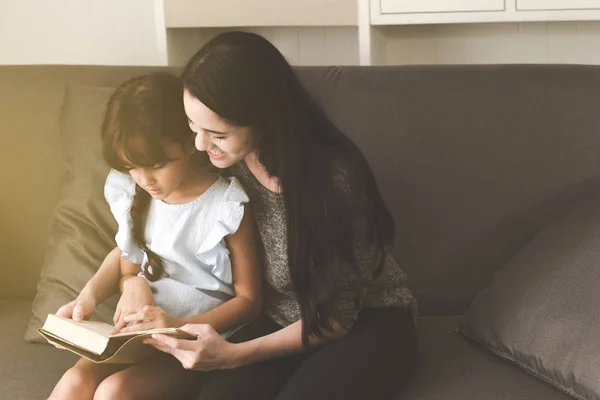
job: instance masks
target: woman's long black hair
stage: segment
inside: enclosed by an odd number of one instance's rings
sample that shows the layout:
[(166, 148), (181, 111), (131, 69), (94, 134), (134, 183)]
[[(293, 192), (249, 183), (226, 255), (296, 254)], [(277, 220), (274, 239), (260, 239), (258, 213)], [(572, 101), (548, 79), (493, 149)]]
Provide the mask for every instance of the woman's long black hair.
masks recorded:
[(185, 88), (211, 110), (235, 126), (250, 127), (256, 138), (258, 159), (270, 176), (279, 179), (286, 215), (289, 270), (299, 304), (303, 323), (302, 340), (307, 346), (309, 334), (322, 338), (335, 318), (335, 302), (340, 299), (340, 288), (354, 285), (356, 300), (360, 297), (363, 280), (369, 277), (361, 273), (356, 255), (356, 243), (363, 243), (369, 246), (376, 261), (370, 274), (379, 274), (385, 254), (391, 247), (395, 233), (394, 221), (380, 194), (370, 167), (360, 150), (334, 125), (302, 86), (291, 67), (279, 51), (267, 40), (256, 34), (234, 31), (220, 34), (203, 46), (188, 63), (182, 75)]

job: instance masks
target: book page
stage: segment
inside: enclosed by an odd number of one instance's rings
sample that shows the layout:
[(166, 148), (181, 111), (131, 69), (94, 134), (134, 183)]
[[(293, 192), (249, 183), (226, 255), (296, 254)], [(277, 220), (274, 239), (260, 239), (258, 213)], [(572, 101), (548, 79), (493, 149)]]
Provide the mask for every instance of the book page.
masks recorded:
[(68, 324), (78, 329), (83, 329), (97, 334), (106, 338), (110, 337), (110, 331), (112, 330), (113, 326), (102, 322), (85, 320), (83, 321), (76, 321), (72, 319), (60, 317), (52, 314), (49, 314), (43, 328), (49, 331), (54, 331), (54, 326)]
[(95, 321), (75, 321), (68, 318), (63, 318), (49, 313), (42, 329), (74, 345), (87, 350), (96, 354), (102, 354), (106, 347), (109, 341), (109, 333), (113, 328), (111, 325)]

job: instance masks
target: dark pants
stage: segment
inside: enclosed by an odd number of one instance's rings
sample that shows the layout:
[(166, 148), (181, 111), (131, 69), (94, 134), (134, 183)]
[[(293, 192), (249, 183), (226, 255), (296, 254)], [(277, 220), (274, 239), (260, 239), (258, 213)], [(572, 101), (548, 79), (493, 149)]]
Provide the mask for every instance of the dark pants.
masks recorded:
[[(408, 379), (416, 358), (417, 342), (412, 318), (407, 310), (398, 308), (363, 310), (354, 326), (346, 335), (323, 346), (312, 352), (250, 365), (231, 370), (213, 371), (204, 376), (204, 384), (198, 400), (342, 400), (379, 400), (389, 399)], [(230, 341), (241, 342), (276, 331), (282, 327), (265, 317), (241, 329), (231, 337)]]

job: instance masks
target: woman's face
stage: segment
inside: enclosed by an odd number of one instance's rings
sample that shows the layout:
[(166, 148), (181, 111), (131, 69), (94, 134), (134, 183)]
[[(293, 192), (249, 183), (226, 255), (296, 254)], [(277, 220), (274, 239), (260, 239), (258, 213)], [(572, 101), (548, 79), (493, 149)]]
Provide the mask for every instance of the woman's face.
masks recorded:
[(201, 151), (206, 151), (213, 165), (219, 168), (226, 168), (231, 166), (242, 160), (255, 149), (254, 135), (249, 127), (242, 127), (232, 126), (211, 110), (196, 98), (185, 88), (183, 98), (185, 111), (188, 117), (191, 130), (196, 133), (195, 144), (196, 148)]

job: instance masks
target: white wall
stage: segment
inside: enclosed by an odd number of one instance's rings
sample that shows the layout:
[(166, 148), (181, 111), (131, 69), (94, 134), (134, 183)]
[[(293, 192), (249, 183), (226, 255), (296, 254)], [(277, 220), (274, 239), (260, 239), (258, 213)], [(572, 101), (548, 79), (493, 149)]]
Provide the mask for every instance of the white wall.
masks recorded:
[(407, 26), (383, 28), (382, 32), (386, 38), (386, 47), (384, 64), (473, 64), (496, 63), (555, 63), (600, 64), (600, 22), (547, 22), (470, 24)]
[[(383, 27), (374, 27), (384, 36), (385, 56), (382, 63), (389, 65), (418, 64), (477, 64), (500, 63), (559, 63), (600, 64), (600, 21), (584, 22), (547, 22), (463, 24), (420, 25)], [(293, 65), (357, 65), (359, 61), (358, 48), (358, 29), (354, 27), (265, 27), (245, 29), (264, 35), (277, 46)], [(167, 29), (169, 65), (183, 65), (204, 42), (224, 29), (212, 28), (196, 29)]]
[[(86, 64), (121, 65), (182, 65), (207, 39), (226, 28), (164, 29), (163, 0), (0, 0), (0, 64)], [(540, 63), (571, 63), (600, 64), (600, 22), (540, 22), (536, 23), (501, 23), (375, 27), (385, 38), (384, 64)], [(358, 29), (354, 27), (257, 27), (245, 29), (264, 35), (280, 49), (293, 65), (358, 65)]]
[(91, 64), (114, 65), (166, 65), (166, 44), (162, 6), (162, 0), (0, 0), (0, 64)]
[[(283, 54), (290, 63), (296, 65), (358, 65), (359, 60), (358, 41), (358, 27), (257, 27), (255, 28), (235, 28), (260, 34), (273, 43)], [(168, 55), (169, 65), (184, 65), (187, 61), (207, 40), (227, 28), (209, 28), (193, 29), (167, 29)]]

